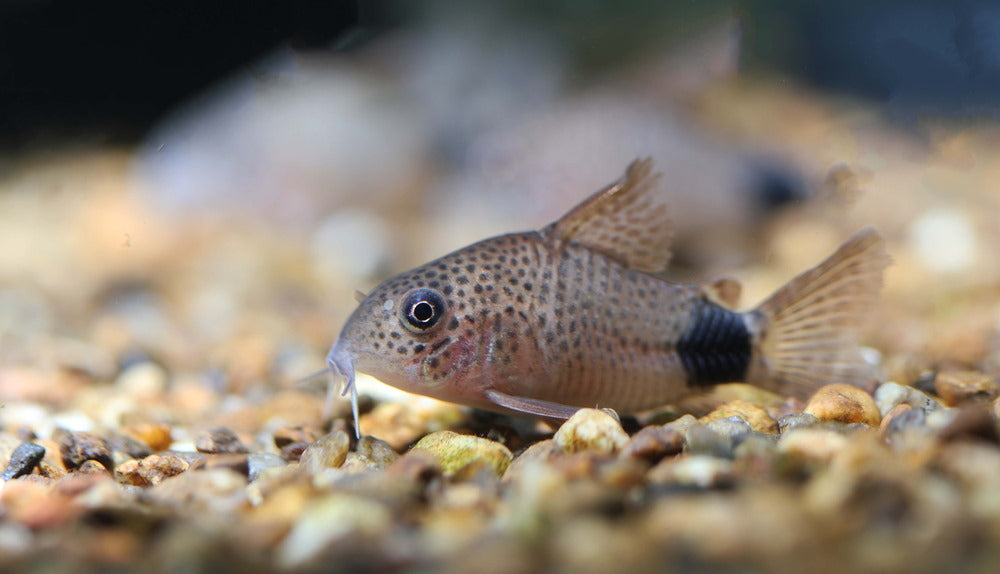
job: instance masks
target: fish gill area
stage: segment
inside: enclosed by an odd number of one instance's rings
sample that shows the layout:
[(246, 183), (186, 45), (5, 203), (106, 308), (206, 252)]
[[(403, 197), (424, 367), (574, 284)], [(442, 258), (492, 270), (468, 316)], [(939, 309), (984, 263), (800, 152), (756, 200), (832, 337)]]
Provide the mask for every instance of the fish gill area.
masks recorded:
[[(729, 59), (734, 39), (725, 27), (683, 46), (581, 87), (568, 81), (566, 56), (537, 33), (504, 50), (486, 51), (474, 30), (428, 26), (351, 57), (275, 57), (262, 77), (249, 72), (169, 118), (142, 141), (126, 145), (90, 141), (0, 156), (0, 561), (4, 572), (436, 572), (490, 574), (542, 572), (997, 572), (1000, 552), (1000, 124), (986, 116), (914, 115), (773, 73), (744, 73)], [(642, 414), (586, 408), (556, 427), (394, 391), (359, 372), (360, 439), (355, 437), (350, 402), (339, 396), (325, 414), (325, 355), (362, 293), (393, 274), (490, 235), (541, 227), (619, 175), (630, 160), (650, 156), (668, 184), (675, 235), (669, 281), (701, 281), (731, 275), (743, 284), (739, 309), (748, 309), (868, 224), (882, 232), (892, 257), (878, 309), (858, 339), (880, 382), (870, 393), (848, 383), (823, 386), (804, 402), (738, 383)]]

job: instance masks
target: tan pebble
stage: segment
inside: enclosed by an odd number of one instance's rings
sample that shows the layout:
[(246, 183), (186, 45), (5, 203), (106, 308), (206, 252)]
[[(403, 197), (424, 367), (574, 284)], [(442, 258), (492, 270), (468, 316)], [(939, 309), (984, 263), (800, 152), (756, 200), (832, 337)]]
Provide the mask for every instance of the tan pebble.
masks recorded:
[(127, 461), (116, 468), (117, 479), (124, 484), (136, 486), (152, 486), (158, 484), (166, 478), (178, 475), (189, 468), (189, 463), (181, 457), (174, 455), (159, 455), (155, 454), (143, 459)]
[(747, 422), (754, 431), (772, 434), (778, 433), (778, 423), (769, 414), (765, 408), (744, 400), (737, 399), (724, 404), (699, 420), (702, 424), (731, 417), (737, 416)]
[(994, 400), (1000, 393), (997, 382), (994, 378), (984, 373), (973, 371), (943, 371), (936, 374), (934, 385), (935, 392), (946, 405), (954, 406), (967, 402), (988, 402)]
[(107, 474), (109, 471), (107, 467), (95, 460), (87, 460), (77, 468), (75, 472), (83, 474)]
[(931, 397), (918, 389), (893, 382), (886, 382), (879, 386), (874, 393), (875, 402), (883, 417), (897, 405), (903, 403), (928, 411), (940, 409), (942, 405)]
[(115, 381), (115, 386), (124, 394), (139, 400), (154, 400), (162, 396), (167, 386), (168, 375), (162, 367), (152, 362), (142, 362), (130, 366), (120, 373)]
[(413, 450), (403, 455), (386, 468), (387, 475), (400, 478), (413, 483), (425, 483), (443, 472), (436, 456), (426, 450)]
[(338, 494), (310, 503), (305, 510), (297, 519), (290, 531), (277, 550), (278, 564), (285, 568), (299, 567), (307, 564), (335, 541), (350, 537), (376, 537), (385, 533), (392, 525), (392, 515), (386, 507), (374, 501), (354, 496)]
[(387, 442), (369, 435), (364, 435), (358, 442), (356, 449), (357, 453), (370, 461), (378, 468), (383, 468), (394, 462), (400, 456), (391, 447)]
[(143, 495), (155, 502), (180, 506), (188, 512), (206, 515), (222, 516), (226, 515), (233, 516), (247, 501), (246, 475), (222, 467), (194, 472), (186, 472), (167, 480), (163, 480)]
[(328, 468), (339, 468), (344, 462), (350, 447), (350, 438), (345, 431), (334, 431), (309, 445), (303, 452), (299, 461), (301, 467), (311, 474), (317, 474)]
[(658, 426), (647, 426), (632, 436), (622, 452), (622, 457), (645, 460), (651, 462), (656, 462), (667, 456), (679, 453), (683, 449), (685, 437), (683, 433), (675, 429)]
[(146, 444), (153, 451), (163, 451), (169, 449), (173, 441), (172, 436), (172, 429), (170, 425), (159, 423), (146, 423), (142, 424), (132, 425), (123, 429), (122, 433)]
[(652, 483), (671, 484), (704, 488), (710, 488), (724, 486), (732, 483), (734, 478), (732, 461), (726, 459), (705, 455), (689, 455), (664, 460), (648, 472), (647, 479)]
[(564, 452), (571, 453), (587, 450), (608, 454), (614, 453), (624, 448), (628, 442), (629, 438), (619, 422), (607, 413), (596, 409), (580, 409), (558, 429), (554, 436), (554, 440)]
[(443, 471), (447, 475), (453, 474), (474, 461), (483, 460), (491, 466), (497, 475), (503, 475), (514, 457), (507, 447), (497, 442), (474, 436), (463, 435), (450, 431), (440, 431), (425, 436), (414, 446), (413, 450), (424, 450), (433, 454), (439, 462)]
[(782, 435), (778, 442), (778, 452), (793, 457), (819, 463), (829, 463), (834, 457), (848, 446), (849, 442), (846, 436), (830, 429), (814, 428), (801, 428), (792, 430)]
[(547, 464), (555, 458), (566, 455), (553, 439), (547, 439), (534, 443), (518, 455), (513, 461), (503, 476), (503, 481), (510, 481), (519, 479), (520, 475), (525, 467), (535, 464)]
[(685, 434), (691, 426), (698, 424), (698, 420), (693, 416), (689, 414), (686, 414), (662, 426), (667, 429), (672, 429)]
[(881, 419), (881, 415), (872, 396), (860, 388), (846, 384), (831, 384), (820, 388), (809, 400), (803, 412), (811, 414), (821, 421), (832, 421), (846, 424), (861, 423), (871, 426), (878, 426)]
[(427, 398), (420, 398), (404, 403), (379, 403), (370, 413), (361, 416), (360, 425), (362, 434), (376, 436), (385, 441), (395, 450), (401, 450), (422, 436), (432, 432), (453, 427), (462, 421), (466, 415), (457, 405), (442, 402)]

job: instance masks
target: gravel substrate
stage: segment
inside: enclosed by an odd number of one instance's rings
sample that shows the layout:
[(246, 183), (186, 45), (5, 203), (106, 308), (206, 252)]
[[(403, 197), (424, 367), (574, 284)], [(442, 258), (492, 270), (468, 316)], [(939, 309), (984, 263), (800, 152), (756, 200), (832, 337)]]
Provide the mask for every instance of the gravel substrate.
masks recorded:
[(359, 441), (347, 402), (337, 401), (324, 419), (323, 381), (309, 380), (354, 304), (351, 292), (438, 253), (421, 242), (420, 225), (405, 218), (383, 222), (403, 239), (368, 276), (335, 271), (352, 254), (313, 249), (318, 238), (203, 213), (168, 219), (144, 204), (129, 177), (130, 153), (111, 151), (26, 159), (0, 181), (0, 226), (6, 239), (0, 261), (0, 569), (6, 572), (476, 572), (969, 572), (996, 573), (1000, 560), (1000, 281), (997, 181), (1000, 143), (994, 128), (931, 128), (919, 144), (858, 110), (837, 110), (800, 95), (751, 86), (728, 86), (706, 95), (701, 108), (733, 139), (763, 132), (812, 166), (849, 161), (861, 187), (839, 188), (768, 223), (757, 239), (768, 255), (741, 269), (745, 308), (824, 255), (862, 225), (874, 224), (886, 235), (893, 258), (879, 314), (862, 343), (882, 382), (870, 393), (848, 384), (829, 385), (803, 403), (743, 385), (724, 385), (711, 395), (634, 416), (585, 409), (558, 428), (415, 397), (394, 395), (363, 379)]

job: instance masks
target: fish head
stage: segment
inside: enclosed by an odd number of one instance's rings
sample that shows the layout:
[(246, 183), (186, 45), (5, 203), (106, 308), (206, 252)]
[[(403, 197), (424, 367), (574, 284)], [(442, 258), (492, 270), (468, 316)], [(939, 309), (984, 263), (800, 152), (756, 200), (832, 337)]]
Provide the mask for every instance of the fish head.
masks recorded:
[(345, 324), (327, 359), (331, 367), (350, 381), (356, 370), (402, 390), (468, 405), (481, 405), (484, 380), (481, 375), (485, 360), (484, 351), (486, 346), (467, 308), (467, 298), (473, 294), (468, 272), (455, 261), (462, 261), (460, 251), (388, 279), (364, 297)]

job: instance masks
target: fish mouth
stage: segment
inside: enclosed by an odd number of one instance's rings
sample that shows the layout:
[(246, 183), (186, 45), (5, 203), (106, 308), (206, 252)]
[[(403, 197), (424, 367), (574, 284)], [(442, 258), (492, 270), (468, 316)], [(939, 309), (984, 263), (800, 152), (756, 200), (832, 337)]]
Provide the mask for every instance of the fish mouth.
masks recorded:
[(355, 379), (355, 372), (353, 364), (355, 356), (350, 352), (349, 345), (342, 339), (338, 339), (327, 355), (326, 361), (331, 374), (324, 412), (324, 419), (329, 418), (335, 393), (338, 386), (333, 376), (334, 371), (344, 380), (340, 395), (344, 396), (350, 393), (356, 438), (360, 439), (359, 417), (358, 410), (357, 389)]

